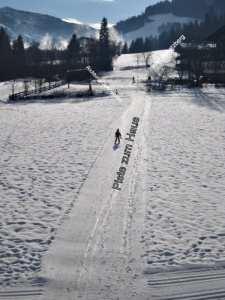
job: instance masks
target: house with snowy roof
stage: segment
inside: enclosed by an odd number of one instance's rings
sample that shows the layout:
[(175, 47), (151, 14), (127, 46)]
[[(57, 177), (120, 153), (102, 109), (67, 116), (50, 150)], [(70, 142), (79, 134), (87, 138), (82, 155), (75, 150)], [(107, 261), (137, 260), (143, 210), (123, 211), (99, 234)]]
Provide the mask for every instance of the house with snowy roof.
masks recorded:
[(176, 66), (178, 71), (181, 77), (187, 71), (189, 79), (193, 78), (199, 81), (201, 77), (207, 77), (210, 82), (217, 83), (225, 83), (225, 25), (224, 25), (206, 37), (202, 40), (201, 44), (193, 43), (182, 43), (176, 47), (176, 51), (178, 54), (176, 59), (177, 63)]
[(221, 82), (225, 83), (225, 25), (224, 25), (209, 35), (205, 38), (204, 38), (203, 42), (211, 46), (207, 52), (206, 51), (207, 55), (205, 57), (204, 69), (204, 73), (207, 77), (212, 78), (214, 78), (220, 82)]

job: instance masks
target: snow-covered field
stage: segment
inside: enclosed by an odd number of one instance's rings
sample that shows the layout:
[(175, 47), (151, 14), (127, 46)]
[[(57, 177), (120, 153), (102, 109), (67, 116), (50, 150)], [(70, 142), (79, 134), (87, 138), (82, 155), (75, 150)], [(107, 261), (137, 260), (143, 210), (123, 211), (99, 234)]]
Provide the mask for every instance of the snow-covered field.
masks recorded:
[[(101, 95), (91, 98), (72, 98), (56, 100), (33, 100), (17, 102), (5, 102), (9, 93), (9, 85), (0, 83), (0, 139), (1, 143), (0, 194), (0, 299), (37, 299), (44, 300), (85, 299), (96, 300), (205, 299), (225, 299), (225, 193), (224, 189), (225, 181), (224, 161), (225, 147), (225, 90), (209, 86), (202, 89), (166, 91), (162, 93), (147, 93), (143, 82), (148, 74), (146, 69), (121, 70), (125, 67), (135, 65), (136, 55), (119, 56), (115, 70), (106, 74), (104, 79), (123, 101), (118, 101), (111, 96)], [(126, 168), (121, 190), (111, 189), (121, 165)], [(135, 137), (129, 143), (125, 138), (131, 127), (134, 116), (140, 119)], [(128, 165), (121, 162), (127, 143), (132, 145)], [(114, 132), (119, 127), (123, 137), (118, 148), (114, 147)], [(138, 79), (138, 83), (132, 84), (132, 76)], [(105, 90), (99, 85), (93, 85), (99, 91)]]
[(160, 33), (159, 31), (159, 27), (163, 25), (167, 25), (169, 23), (175, 23), (177, 22), (182, 24), (189, 23), (194, 20), (192, 18), (184, 17), (180, 17), (176, 16), (171, 13), (166, 13), (168, 14), (160, 14), (149, 16), (144, 25), (144, 26), (137, 30), (124, 34), (124, 39), (129, 42), (131, 42), (137, 38), (141, 38), (139, 37), (145, 38), (150, 36), (154, 37), (158, 37)]

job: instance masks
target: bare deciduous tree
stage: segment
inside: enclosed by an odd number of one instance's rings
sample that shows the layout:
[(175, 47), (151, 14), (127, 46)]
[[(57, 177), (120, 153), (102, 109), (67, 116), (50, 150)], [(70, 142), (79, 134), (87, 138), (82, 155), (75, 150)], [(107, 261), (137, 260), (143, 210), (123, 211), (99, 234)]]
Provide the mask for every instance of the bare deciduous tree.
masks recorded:
[(9, 81), (9, 84), (11, 88), (12, 95), (14, 95), (16, 87), (17, 87), (18, 83), (19, 82), (15, 80), (17, 79), (13, 79)]
[(170, 62), (169, 64), (165, 64), (157, 65), (157, 67), (152, 68), (149, 74), (150, 74), (156, 86), (157, 82), (158, 84), (158, 86), (161, 87), (163, 81), (165, 81), (173, 71), (174, 69), (175, 68), (171, 67)]
[(30, 82), (31, 85), (34, 86), (35, 90), (42, 87), (45, 82), (45, 79), (41, 78), (32, 78)]
[(139, 67), (140, 58), (140, 54), (138, 52), (136, 55), (137, 66)]
[(142, 54), (145, 62), (146, 68), (150, 66), (149, 63), (150, 58), (151, 56), (151, 52), (143, 52)]
[(24, 78), (23, 81), (25, 95), (26, 95), (29, 89), (29, 84), (30, 80), (28, 78)]

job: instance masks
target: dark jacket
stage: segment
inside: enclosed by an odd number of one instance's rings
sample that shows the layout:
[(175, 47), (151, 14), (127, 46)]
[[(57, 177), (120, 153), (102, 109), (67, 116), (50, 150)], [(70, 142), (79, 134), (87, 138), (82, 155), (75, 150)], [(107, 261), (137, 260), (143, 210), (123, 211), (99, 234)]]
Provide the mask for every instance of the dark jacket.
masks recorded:
[(115, 134), (115, 137), (120, 137), (121, 135), (120, 131), (117, 130)]

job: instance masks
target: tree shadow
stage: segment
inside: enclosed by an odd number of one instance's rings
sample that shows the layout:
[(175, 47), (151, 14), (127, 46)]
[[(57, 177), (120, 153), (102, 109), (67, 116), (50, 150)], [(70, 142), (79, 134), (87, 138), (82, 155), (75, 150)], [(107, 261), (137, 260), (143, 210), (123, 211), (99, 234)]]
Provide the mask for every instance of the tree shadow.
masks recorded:
[[(195, 96), (193, 100), (191, 101), (199, 106), (206, 107), (213, 110), (217, 111), (222, 112), (225, 110), (225, 97), (222, 98), (217, 96), (219, 95), (211, 91), (204, 92), (202, 89), (198, 88), (197, 88), (193, 90)], [(224, 95), (221, 91), (221, 95)]]
[(4, 102), (4, 104), (13, 105), (19, 105), (38, 104), (47, 104), (45, 105), (53, 104), (68, 103), (72, 104), (83, 103), (95, 100), (96, 101), (100, 101), (105, 100), (103, 99), (107, 97), (107, 95), (97, 94), (95, 96), (91, 97), (69, 97), (42, 99), (41, 98), (37, 99), (29, 99), (13, 100), (9, 100), (6, 102)]

